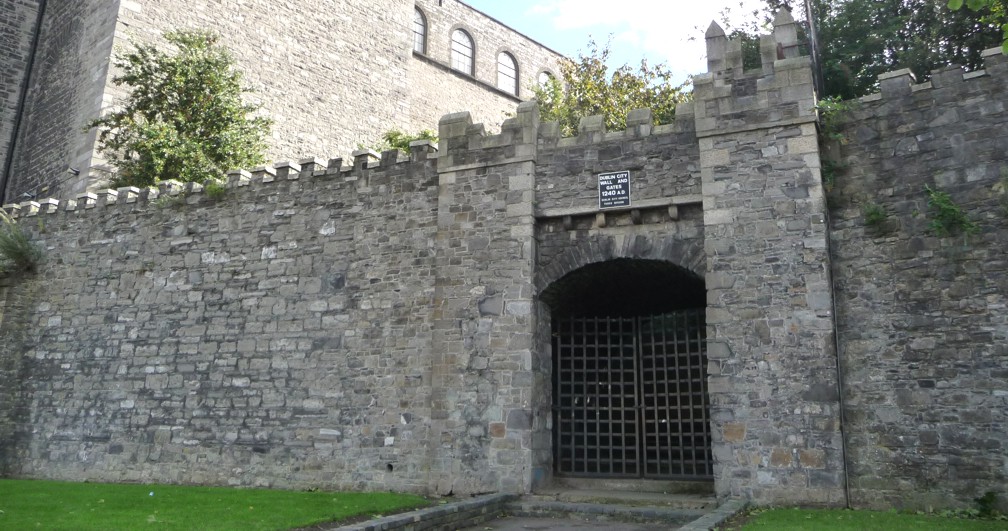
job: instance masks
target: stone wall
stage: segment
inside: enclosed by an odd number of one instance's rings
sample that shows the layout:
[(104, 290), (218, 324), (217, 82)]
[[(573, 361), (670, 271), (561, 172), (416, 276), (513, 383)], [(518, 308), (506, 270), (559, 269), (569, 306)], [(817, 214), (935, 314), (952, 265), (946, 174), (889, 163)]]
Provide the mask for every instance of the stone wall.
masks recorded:
[[(841, 131), (847, 140), (835, 153), (841, 166), (830, 194), (831, 240), (840, 350), (844, 384), (845, 420), (852, 504), (861, 507), (941, 507), (953, 500), (966, 507), (987, 491), (996, 491), (1003, 503), (1008, 497), (1008, 315), (1008, 120), (1006, 89), (1008, 62), (1000, 50), (986, 52), (986, 70), (965, 74), (958, 66), (934, 72), (931, 82), (915, 86), (907, 70), (880, 76), (881, 93), (863, 98), (845, 117)], [(934, 218), (926, 187), (947, 193), (977, 227), (976, 234), (937, 235), (929, 226)], [(882, 212), (871, 222), (865, 211)]]
[[(10, 474), (80, 480), (148, 481), (426, 491), (430, 377), (429, 363), (435, 246), (437, 183), (432, 163), (421, 150), (414, 163), (367, 167), (367, 154), (340, 172), (340, 161), (324, 166), (282, 167), (276, 176), (261, 172), (217, 201), (198, 191), (183, 195), (165, 186), (159, 198), (123, 189), (123, 194), (88, 197), (23, 223), (47, 249), (48, 262), (36, 279), (24, 278), (11, 297), (35, 292), (29, 305), (8, 306), (4, 316), (3, 376), (10, 375), (9, 363), (27, 365), (21, 381), (36, 431), (21, 424), (28, 441), (3, 440)], [(9, 336), (8, 326), (23, 319), (22, 336)]]
[[(498, 130), (505, 119), (514, 113), (518, 101), (532, 99), (532, 88), (541, 72), (558, 73), (561, 55), (457, 0), (441, 1), (423, 0), (416, 3), (424, 14), (428, 23), (427, 54), (414, 54), (415, 60), (410, 62), (409, 74), (410, 98), (409, 121), (413, 129), (433, 128), (442, 115), (464, 111), (469, 112), (474, 122), (484, 124), (488, 129)], [(475, 47), (475, 76), (450, 69), (451, 32), (457, 28), (465, 29), (473, 38)], [(518, 63), (518, 95), (512, 94), (497, 89), (497, 55), (501, 52), (510, 53)]]
[(763, 71), (743, 74), (740, 43), (728, 40), (715, 23), (707, 31), (709, 74), (695, 78), (696, 133), (699, 138), (707, 264), (707, 332), (715, 478), (718, 494), (775, 504), (802, 502), (827, 505), (844, 504), (843, 454), (823, 191), (819, 171), (814, 90), (808, 57), (798, 57), (795, 24), (785, 11), (775, 19), (774, 36), (762, 41)]
[(112, 46), (116, 15), (119, 3), (96, 0), (49, 0), (46, 4), (26, 100), (15, 149), (10, 166), (6, 197), (13, 200), (26, 193), (33, 199), (61, 195), (70, 196), (84, 190), (84, 183), (68, 169), (72, 168), (86, 173), (91, 161), (96, 133), (84, 131), (86, 124), (97, 117), (101, 106)]
[[(674, 124), (652, 127), (647, 111), (633, 111), (626, 131), (605, 132), (599, 118), (585, 118), (575, 139), (559, 139), (556, 124), (541, 124), (534, 104), (524, 102), (494, 136), (464, 112), (441, 118), (439, 149), (419, 142), (410, 158), (358, 151), (350, 165), (311, 159), (232, 175), (224, 197), (168, 183), (156, 192), (125, 189), (82, 195), (78, 200), (25, 202), (12, 209), (49, 257), (37, 275), (10, 278), (0, 288), (0, 467), (6, 474), (58, 478), (401, 490), (431, 493), (528, 492), (552, 476), (551, 319), (565, 310), (557, 297), (577, 271), (603, 265), (605, 274), (627, 277), (664, 297), (681, 285), (705, 304), (713, 484), (719, 498), (743, 498), (759, 504), (962, 507), (989, 490), (1005, 496), (1004, 446), (1008, 372), (1005, 241), (1008, 213), (1005, 57), (992, 50), (984, 72), (941, 71), (926, 85), (914, 86), (903, 72), (882, 76), (880, 95), (863, 99), (841, 125), (848, 142), (829, 151), (845, 170), (823, 181), (810, 62), (798, 56), (795, 22), (783, 14), (762, 44), (762, 70), (743, 72), (740, 47), (713, 24), (708, 33), (709, 73), (695, 78), (694, 103), (680, 105)], [(947, 192), (977, 226), (975, 234), (934, 236), (926, 187)], [(631, 206), (598, 209), (598, 172), (631, 170)]]
[[(690, 105), (682, 105), (674, 123), (654, 127), (650, 111), (632, 111), (625, 131), (607, 133), (598, 117), (582, 119), (577, 137), (560, 138), (557, 124), (545, 124), (540, 132), (536, 170), (537, 264), (535, 284), (540, 293), (568, 274), (584, 266), (619, 258), (636, 258), (668, 261), (702, 276), (706, 269), (703, 256), (703, 228), (698, 146), (694, 130), (694, 118)], [(598, 173), (629, 170), (631, 181), (631, 203), (630, 207), (599, 210)]]
[[(199, 2), (180, 0), (125, 2), (119, 12), (117, 46), (128, 47), (131, 41), (159, 42), (165, 30), (198, 28), (211, 30), (223, 36), (223, 44), (233, 53), (247, 85), (253, 91), (249, 99), (263, 105), (263, 113), (274, 119), (267, 156), (271, 160), (295, 160), (302, 157), (347, 155), (361, 144), (376, 143), (385, 131), (399, 124), (396, 118), (407, 113), (411, 94), (407, 81), (410, 57), (412, 2), (405, 0), (374, 0), (366, 2), (347, 0), (307, 0), (294, 3), (270, 0)], [(108, 86), (113, 101), (125, 95), (122, 89)]]
[[(86, 188), (99, 189), (108, 173), (90, 168), (105, 163), (98, 154), (92, 164), (95, 131), (85, 132), (82, 126), (122, 100), (127, 93), (106, 74), (114, 40), (116, 49), (127, 50), (133, 42), (161, 42), (165, 30), (209, 29), (223, 36), (223, 43), (233, 54), (250, 90), (249, 100), (263, 105), (262, 112), (274, 120), (266, 157), (275, 160), (294, 160), (315, 155), (339, 156), (379, 142), (384, 133), (394, 128), (410, 132), (436, 128), (441, 115), (466, 110), (496, 129), (530, 91), (524, 90), (519, 99), (496, 89), (496, 51), (509, 49), (519, 61), (523, 87), (529, 87), (537, 73), (546, 68), (555, 71), (560, 55), (455, 0), (449, 2), (393, 0), (307, 0), (295, 3), (270, 0), (195, 2), (176, 0), (110, 2), (51, 0), (46, 15), (39, 64), (28, 105), (27, 135), (19, 142), (18, 154), (7, 197), (14, 198), (27, 190), (37, 197), (73, 197)], [(463, 24), (477, 42), (477, 77), (462, 75), (447, 68), (450, 28)], [(426, 56), (412, 53), (414, 8), (418, 5), (428, 14), (430, 54)], [(66, 175), (69, 165), (81, 170), (81, 177)]]
[(534, 335), (536, 326), (531, 285), (534, 252), (532, 200), (533, 194), (535, 149), (539, 115), (534, 102), (520, 105), (517, 116), (504, 123), (500, 135), (484, 136), (482, 125), (473, 125), (467, 112), (444, 117), (440, 125), (441, 153), (438, 159), (441, 186), (439, 191), (437, 278), (433, 315), (431, 428), (432, 432), (432, 478), (437, 493), (476, 492), (489, 487), (508, 492), (529, 492), (533, 484), (532, 429), (547, 422), (533, 413)]
[(3, 0), (0, 4), (0, 12), (5, 13), (0, 19), (0, 71), (5, 72), (0, 84), (0, 190), (4, 187), (10, 147), (12, 142), (29, 62), (31, 58), (38, 20), (39, 2), (35, 0)]

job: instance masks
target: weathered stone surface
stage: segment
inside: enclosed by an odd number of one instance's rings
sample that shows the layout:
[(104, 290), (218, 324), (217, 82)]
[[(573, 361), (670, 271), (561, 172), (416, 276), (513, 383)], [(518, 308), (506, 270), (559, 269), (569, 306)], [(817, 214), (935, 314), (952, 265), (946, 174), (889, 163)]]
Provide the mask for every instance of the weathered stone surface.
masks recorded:
[[(762, 72), (742, 73), (740, 59), (729, 54), (710, 63), (725, 71), (695, 80), (696, 134), (699, 138), (707, 270), (738, 279), (731, 284), (720, 280), (707, 286), (707, 338), (715, 338), (727, 353), (709, 358), (711, 408), (715, 467), (715, 483), (719, 496), (740, 496), (763, 503), (820, 503), (844, 499), (842, 484), (812, 484), (810, 469), (843, 470), (843, 442), (840, 431), (830, 281), (824, 196), (818, 164), (808, 164), (808, 155), (818, 163), (813, 87), (807, 58), (778, 60), (765, 64)], [(723, 54), (726, 37), (715, 34), (708, 36), (708, 48)], [(815, 449), (822, 452), (822, 462), (807, 463), (795, 456)], [(783, 20), (774, 34), (791, 35), (794, 21)]]
[[(866, 507), (971, 505), (971, 500), (993, 490), (1004, 500), (1008, 474), (1004, 462), (1008, 423), (1008, 310), (1008, 254), (1008, 116), (1002, 53), (988, 54), (988, 72), (964, 81), (961, 69), (943, 70), (932, 79), (932, 86), (900, 95), (883, 92), (880, 98), (865, 98), (847, 117), (842, 131), (849, 141), (837, 154), (845, 167), (829, 196), (833, 265), (849, 459), (852, 504)], [(929, 226), (934, 218), (925, 186), (947, 193), (979, 230), (973, 235), (936, 236)], [(863, 212), (869, 204), (885, 211), (886, 219), (877, 225), (868, 224)]]
[[(527, 100), (540, 72), (558, 73), (560, 55), (461, 2), (429, 0), (357, 0), (336, 4), (322, 0), (303, 0), (296, 3), (268, 0), (197, 2), (178, 0), (115, 1), (48, 2), (39, 34), (39, 45), (6, 195), (9, 200), (26, 193), (39, 197), (71, 197), (87, 188), (99, 186), (106, 173), (91, 169), (105, 162), (94, 151), (96, 133), (82, 128), (126, 93), (111, 82), (113, 48), (128, 49), (132, 42), (157, 42), (164, 31), (197, 27), (221, 34), (264, 112), (274, 119), (267, 156), (275, 160), (295, 160), (306, 156), (348, 154), (360, 145), (377, 145), (385, 132), (395, 129), (411, 132), (436, 128), (442, 114), (470, 110), (477, 120), (496, 130), (521, 100)], [(0, 42), (5, 43), (1, 66), (6, 74), (0, 84), (0, 161), (5, 161), (34, 31), (38, 0), (6, 0), (0, 4)], [(462, 27), (475, 41), (475, 72), (471, 76), (450, 68), (451, 31)], [(497, 53), (508, 52), (517, 61), (518, 95), (497, 89)], [(427, 46), (424, 53), (413, 53), (413, 16), (418, 8), (427, 21)], [(81, 171), (79, 179), (67, 175), (68, 166)]]
[[(657, 293), (706, 305), (706, 385), (715, 486), (719, 496), (764, 504), (966, 506), (987, 490), (1004, 496), (1008, 372), (1005, 235), (1008, 200), (1004, 55), (987, 53), (988, 71), (957, 82), (950, 73), (932, 88), (915, 87), (865, 99), (844, 125), (850, 143), (835, 153), (849, 169), (823, 188), (807, 59), (768, 54), (760, 73), (739, 72), (733, 44), (713, 42), (726, 69), (697, 78), (694, 104), (670, 125), (645, 128), (639, 111), (627, 132), (605, 132), (589, 119), (579, 137), (561, 140), (528, 103), (492, 137), (465, 112), (441, 120), (441, 150), (425, 145), (401, 162), (361, 152), (352, 166), (304, 160), (296, 174), (290, 165), (232, 173), (227, 196), (213, 201), (198, 187), (165, 182), (159, 189), (84, 193), (74, 202), (28, 202), (8, 208), (48, 255), (36, 276), (8, 277), (0, 287), (0, 472), (31, 477), (406, 490), (426, 493), (527, 492), (553, 475), (553, 314), (563, 314), (556, 288), (608, 290), (604, 308), (620, 314), (648, 309), (626, 304), (620, 276)], [(926, 186), (947, 191), (980, 228), (976, 234), (941, 237), (930, 234)], [(631, 169), (631, 207), (599, 210), (597, 172)], [(865, 224), (862, 206), (881, 204), (889, 216), (878, 225)], [(603, 281), (580, 286), (578, 274), (595, 267)]]

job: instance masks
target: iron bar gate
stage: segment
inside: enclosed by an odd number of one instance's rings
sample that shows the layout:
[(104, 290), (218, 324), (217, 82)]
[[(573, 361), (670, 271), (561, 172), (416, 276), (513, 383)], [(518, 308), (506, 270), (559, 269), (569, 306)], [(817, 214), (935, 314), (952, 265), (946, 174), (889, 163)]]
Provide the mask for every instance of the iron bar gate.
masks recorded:
[(684, 310), (661, 315), (629, 318), (621, 317), (573, 318), (557, 320), (553, 328), (554, 378), (554, 460), (557, 474), (567, 476), (598, 476), (676, 479), (707, 478), (712, 476), (707, 388), (704, 310)]

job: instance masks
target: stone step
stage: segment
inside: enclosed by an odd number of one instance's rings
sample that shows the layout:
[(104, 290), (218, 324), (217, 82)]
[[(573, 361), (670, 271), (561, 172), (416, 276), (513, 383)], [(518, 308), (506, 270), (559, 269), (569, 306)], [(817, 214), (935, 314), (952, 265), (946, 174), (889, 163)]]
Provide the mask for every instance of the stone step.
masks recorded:
[(705, 515), (709, 511), (702, 509), (680, 508), (648, 506), (633, 506), (621, 504), (589, 503), (580, 503), (544, 500), (533, 496), (527, 496), (519, 500), (508, 504), (505, 508), (506, 514), (512, 516), (562, 518), (594, 522), (631, 522), (649, 524), (660, 524), (671, 529), (691, 522)]
[(692, 494), (674, 494), (659, 492), (648, 492), (644, 491), (585, 489), (572, 490), (568, 489), (540, 489), (536, 493), (523, 497), (526, 501), (571, 503), (578, 504), (594, 504), (615, 505), (627, 507), (647, 507), (669, 509), (683, 509), (700, 510), (712, 508), (717, 506), (717, 499), (712, 495), (707, 496)]
[(549, 485), (542, 489), (537, 489), (537, 492), (556, 490), (589, 490), (648, 493), (680, 494), (685, 495), (714, 496), (714, 483), (712, 479), (706, 480), (653, 480), (609, 478), (574, 478), (554, 477)]

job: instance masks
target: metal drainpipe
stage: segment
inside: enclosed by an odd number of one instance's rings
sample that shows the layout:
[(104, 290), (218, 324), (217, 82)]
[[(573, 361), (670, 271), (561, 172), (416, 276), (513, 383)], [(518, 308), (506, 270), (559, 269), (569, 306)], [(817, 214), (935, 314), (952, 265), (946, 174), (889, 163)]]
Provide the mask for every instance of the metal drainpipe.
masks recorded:
[[(830, 237), (830, 220), (828, 205), (824, 213), (824, 221), (826, 233), (827, 256), (831, 262), (829, 267), (831, 295), (831, 308), (833, 319), (834, 347), (835, 351), (838, 391), (838, 398), (841, 444), (841, 448), (843, 455), (844, 491), (846, 508), (851, 509), (850, 485), (846, 431), (846, 423), (844, 401), (844, 382), (841, 363), (841, 348), (839, 336), (839, 325), (837, 311), (835, 277), (832, 258), (832, 247)], [(823, 155), (820, 149), (820, 157)]]
[(21, 92), (15, 116), (14, 125), (3, 172), (0, 176), (0, 205), (5, 203), (8, 184), (12, 170), (12, 165), (23, 118), (28, 93), (32, 76), (42, 28), (42, 23), (48, 0), (40, 0), (31, 47), (26, 66), (24, 78), (22, 82)]

